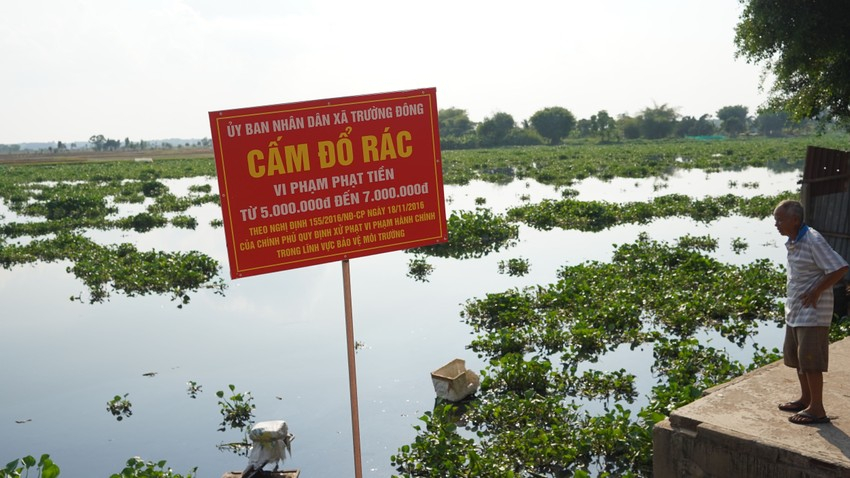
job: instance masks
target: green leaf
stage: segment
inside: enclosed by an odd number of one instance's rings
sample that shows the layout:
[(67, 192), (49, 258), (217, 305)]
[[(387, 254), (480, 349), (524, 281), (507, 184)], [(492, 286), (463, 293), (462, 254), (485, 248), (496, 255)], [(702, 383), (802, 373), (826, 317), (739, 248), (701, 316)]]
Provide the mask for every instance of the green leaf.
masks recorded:
[(45, 466), (42, 470), (41, 478), (54, 478), (59, 476), (60, 472), (60, 468), (55, 464), (51, 462)]
[(7, 474), (11, 474), (15, 471), (19, 461), (21, 461), (19, 459), (15, 459), (7, 464), (5, 469), (4, 470)]

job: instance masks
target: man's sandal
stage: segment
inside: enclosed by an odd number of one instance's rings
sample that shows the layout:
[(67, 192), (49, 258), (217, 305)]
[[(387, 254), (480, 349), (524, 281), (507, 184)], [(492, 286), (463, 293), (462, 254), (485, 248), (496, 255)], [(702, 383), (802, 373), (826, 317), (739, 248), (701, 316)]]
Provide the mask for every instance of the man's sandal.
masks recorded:
[(779, 405), (778, 407), (780, 411), (794, 412), (798, 412), (803, 410), (808, 406), (799, 401), (791, 401)]
[(830, 418), (825, 415), (821, 417), (817, 417), (805, 411), (801, 411), (789, 417), (789, 422), (802, 425), (821, 424), (830, 422)]

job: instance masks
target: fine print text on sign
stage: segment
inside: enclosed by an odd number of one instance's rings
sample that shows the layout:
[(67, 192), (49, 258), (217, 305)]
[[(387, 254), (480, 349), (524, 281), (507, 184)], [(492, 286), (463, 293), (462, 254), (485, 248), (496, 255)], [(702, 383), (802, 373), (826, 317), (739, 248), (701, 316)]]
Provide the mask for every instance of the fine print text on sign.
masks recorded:
[(415, 90), (229, 110), (209, 113), (232, 279), (443, 242), (447, 239), (435, 88)]

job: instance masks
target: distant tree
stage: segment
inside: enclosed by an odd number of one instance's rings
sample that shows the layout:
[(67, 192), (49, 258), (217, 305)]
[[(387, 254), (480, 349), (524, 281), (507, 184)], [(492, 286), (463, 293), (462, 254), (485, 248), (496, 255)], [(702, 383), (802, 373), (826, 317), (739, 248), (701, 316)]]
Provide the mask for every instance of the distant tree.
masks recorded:
[(809, 119), (795, 120), (789, 116), (788, 122), (786, 124), (786, 131), (790, 134), (802, 134), (813, 133), (822, 128), (824, 124), (814, 119)]
[(597, 114), (591, 117), (591, 121), (593, 126), (593, 131), (600, 136), (602, 140), (610, 140), (612, 136), (616, 136), (616, 121), (608, 114), (606, 110), (600, 110)]
[(106, 142), (106, 138), (101, 134), (99, 135), (92, 135), (89, 140), (89, 143), (91, 143), (94, 150), (99, 151), (103, 150)]
[(581, 119), (577, 121), (575, 129), (580, 137), (587, 137), (593, 135), (593, 127), (594, 125), (592, 119)]
[(760, 135), (771, 137), (778, 137), (783, 135), (783, 132), (789, 121), (789, 116), (787, 112), (781, 111), (777, 112), (764, 110), (766, 111), (760, 111), (754, 122), (756, 128)]
[(547, 139), (550, 145), (559, 144), (562, 138), (568, 136), (576, 124), (576, 120), (573, 114), (565, 108), (559, 107), (549, 107), (538, 111), (533, 114), (530, 119), (530, 124), (543, 138)]
[(518, 146), (541, 145), (547, 142), (537, 131), (532, 128), (513, 128), (508, 134), (503, 141), (503, 144), (507, 145)]
[(643, 137), (649, 139), (659, 139), (667, 137), (672, 134), (678, 114), (676, 113), (675, 109), (671, 108), (665, 104), (660, 106), (656, 105), (652, 108), (647, 108), (643, 110), (640, 116), (640, 132)]
[(732, 106), (725, 106), (718, 110), (716, 114), (721, 123), (722, 130), (734, 137), (746, 131), (747, 129), (747, 122), (748, 108), (741, 105), (736, 105)]
[(676, 125), (675, 132), (675, 136), (679, 137), (692, 136), (691, 131), (696, 127), (697, 119), (691, 116), (683, 116), (680, 120)]
[(494, 146), (504, 144), (504, 140), (512, 130), (516, 127), (514, 119), (510, 114), (499, 112), (488, 118), (485, 118), (477, 127), (476, 132), (482, 145), (485, 146)]
[(466, 111), (458, 108), (449, 108), (438, 110), (438, 119), (441, 136), (461, 136), (473, 132), (474, 125), (468, 116)]
[(685, 116), (676, 124), (675, 134), (677, 137), (696, 136), (707, 136), (715, 133), (715, 125), (710, 121), (710, 117), (708, 114), (704, 114), (698, 119), (691, 116)]
[(747, 126), (745, 122), (741, 121), (741, 119), (737, 117), (731, 117), (724, 121), (722, 127), (723, 131), (733, 137), (737, 137), (739, 135), (743, 133), (747, 130)]
[(641, 123), (640, 119), (628, 116), (629, 115), (621, 115), (617, 121), (617, 125), (622, 132), (624, 137), (627, 139), (636, 139), (640, 137), (641, 133)]
[(712, 135), (716, 133), (716, 126), (712, 121), (710, 115), (704, 113), (698, 120), (694, 129), (691, 135), (698, 136), (705, 136)]
[(736, 56), (744, 56), (749, 63), (761, 64), (767, 77), (774, 78), (767, 104), (771, 110), (788, 111), (793, 119), (816, 118), (823, 120), (840, 119), (850, 129), (850, 35), (848, 31), (850, 12), (846, 0), (789, 1), (767, 0), (742, 0), (744, 8), (735, 31)]

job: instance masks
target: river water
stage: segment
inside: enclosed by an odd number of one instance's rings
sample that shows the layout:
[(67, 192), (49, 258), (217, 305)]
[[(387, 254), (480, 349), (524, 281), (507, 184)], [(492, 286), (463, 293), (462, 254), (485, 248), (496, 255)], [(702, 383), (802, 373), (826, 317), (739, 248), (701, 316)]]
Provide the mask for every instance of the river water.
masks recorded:
[[(216, 391), (251, 391), (257, 420), (286, 419), (296, 439), (284, 468), (299, 468), (305, 477), (354, 476), (341, 263), (333, 263), (231, 281), (224, 297), (204, 292), (193, 295), (190, 304), (179, 310), (167, 297), (112, 297), (108, 303), (91, 305), (68, 300), (85, 289), (66, 269), (66, 262), (0, 269), (0, 464), (28, 454), (48, 453), (67, 477), (105, 477), (120, 471), (126, 459), (165, 460), (176, 472), (185, 473), (197, 465), (199, 477), (219, 478), (226, 471), (244, 469), (247, 459), (215, 445), (242, 440), (238, 431), (217, 432), (221, 419)], [(653, 239), (671, 241), (685, 234), (714, 236), (721, 244), (714, 257), (737, 265), (761, 258), (784, 263), (783, 239), (775, 231), (772, 220), (729, 217), (705, 225), (681, 218), (662, 219), (647, 225), (625, 225), (594, 233), (561, 230), (539, 231), (521, 226), (519, 245), (479, 259), (462, 260), (426, 258), (435, 268), (427, 283), (407, 278), (407, 263), (414, 255), (399, 251), (350, 261), (355, 339), (363, 345), (356, 353), (361, 448), (364, 476), (391, 476), (390, 456), (415, 438), (414, 424), (435, 402), (429, 373), (455, 358), (465, 359), (468, 367), (478, 371), (485, 365), (466, 347), (473, 335), (458, 315), (466, 301), (488, 293), (555, 281), (557, 268), (590, 260), (609, 261), (615, 244), (631, 243), (644, 231)], [(800, 172), (779, 173), (754, 168), (736, 172), (683, 171), (664, 179), (585, 180), (574, 184), (579, 200), (639, 201), (674, 192), (695, 197), (731, 193), (742, 196), (796, 190)], [(208, 225), (222, 214), (216, 206), (207, 205), (187, 211), (199, 220), (196, 231), (166, 228), (139, 235), (122, 231), (89, 232), (99, 242), (133, 242), (140, 250), (199, 250), (221, 261), (223, 277), (229, 278), (223, 229)], [(448, 211), (474, 209), (478, 197), (497, 213), (523, 202), (562, 197), (557, 189), (526, 180), (500, 186), (481, 182), (445, 187)], [(649, 371), (652, 351), (621, 351), (607, 355), (595, 368), (638, 366), (638, 388), (647, 393), (654, 382)], [(521, 278), (497, 273), (499, 261), (520, 257), (530, 262), (530, 273)], [(133, 415), (119, 422), (106, 409), (107, 401), (124, 393), (132, 404)], [(183, 194), (190, 185), (215, 183), (210, 177), (165, 181), (175, 194)], [(780, 333), (770, 327), (761, 343), (780, 345)], [(736, 255), (730, 245), (734, 238), (743, 238), (750, 248)], [(195, 399), (186, 392), (189, 380), (203, 387)], [(0, 204), (0, 218), (10, 221), (18, 219)], [(134, 213), (145, 206), (121, 206), (121, 214)], [(729, 350), (733, 357), (745, 359), (749, 351)]]

